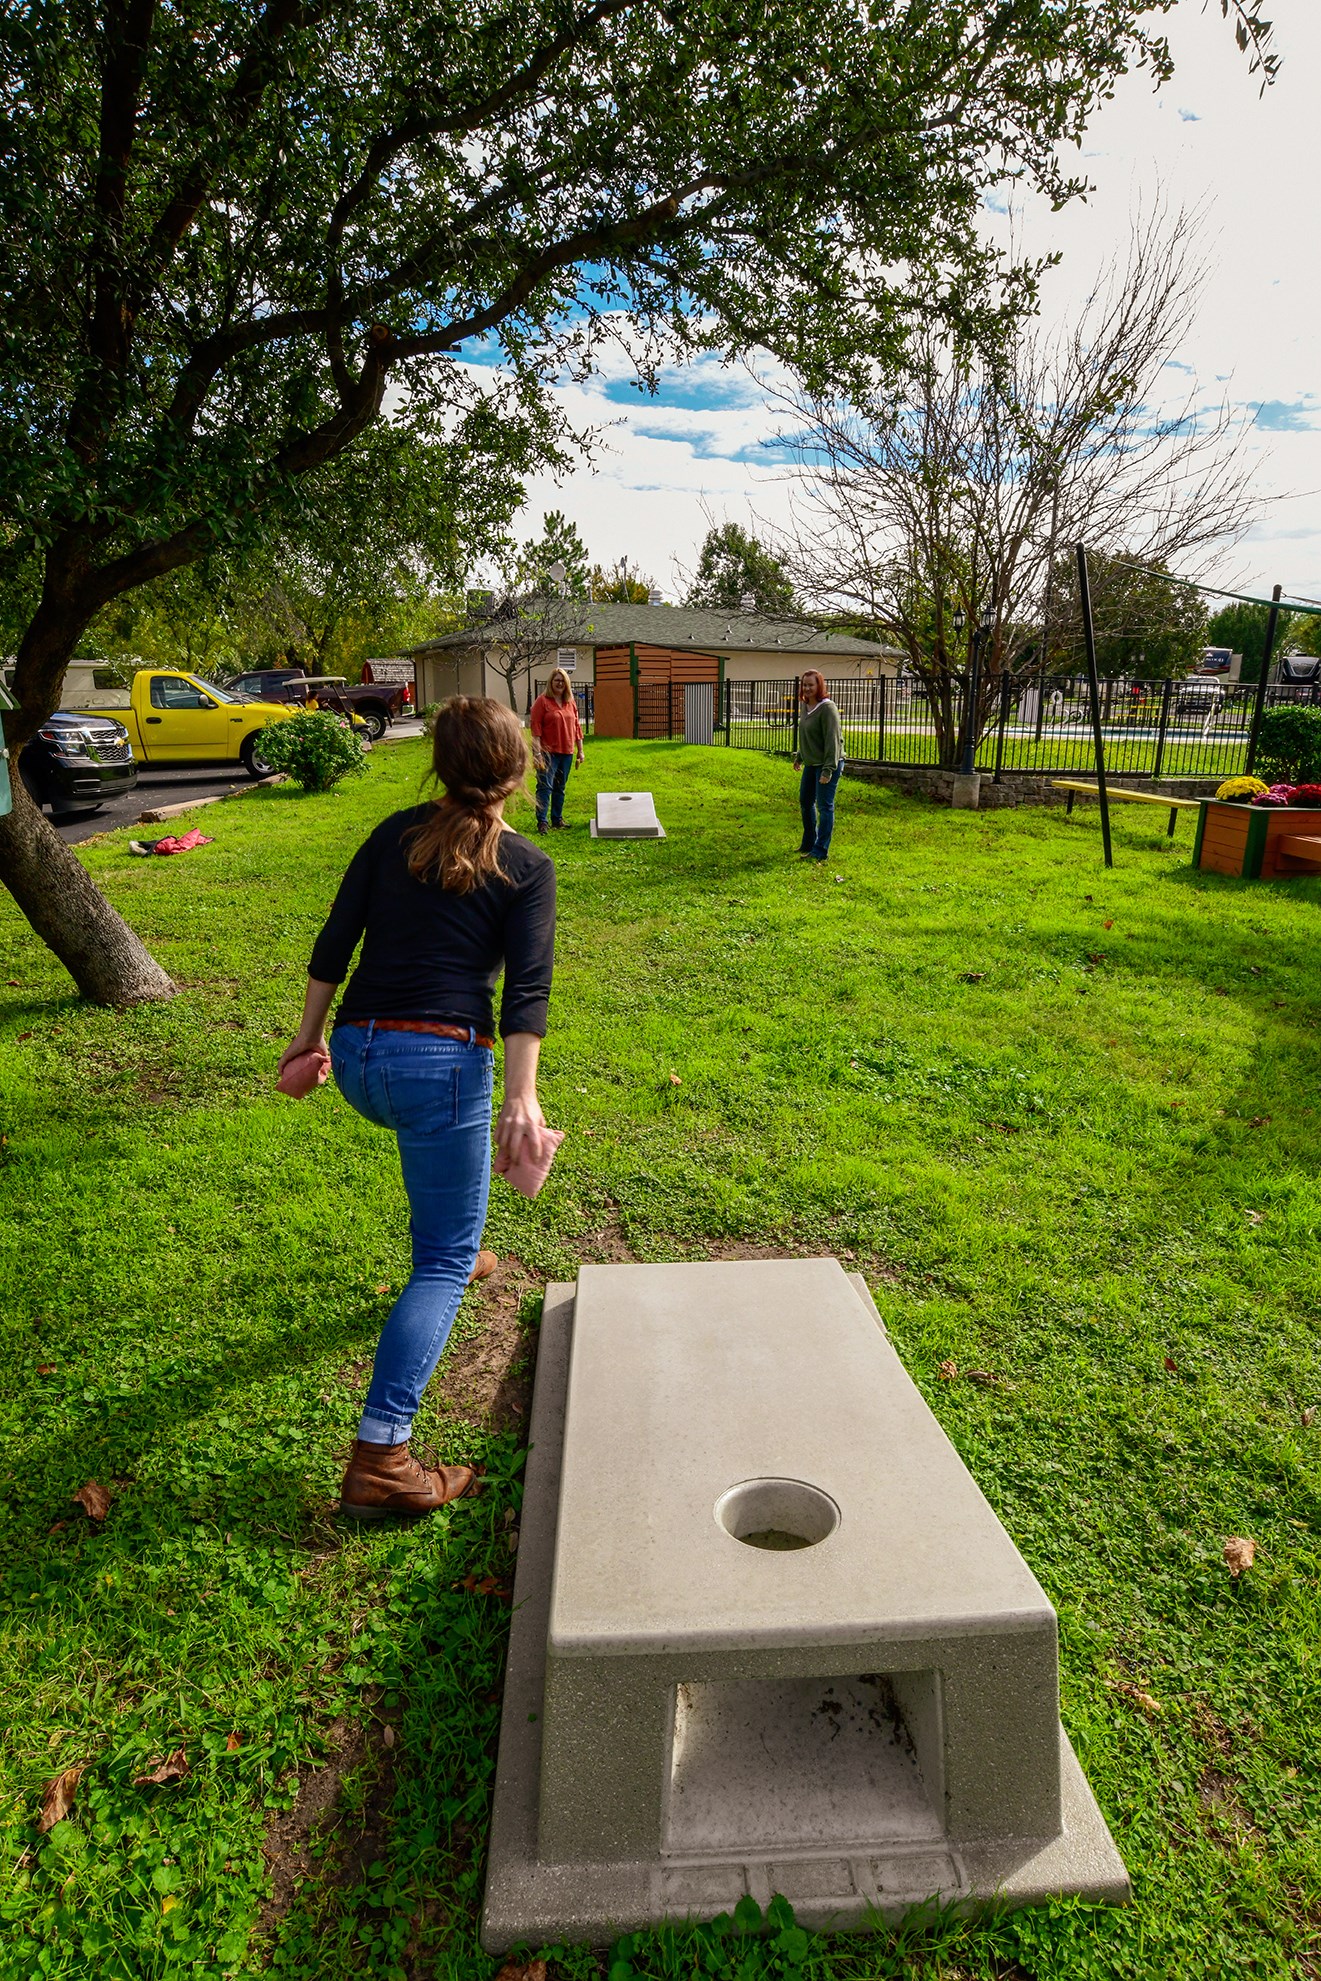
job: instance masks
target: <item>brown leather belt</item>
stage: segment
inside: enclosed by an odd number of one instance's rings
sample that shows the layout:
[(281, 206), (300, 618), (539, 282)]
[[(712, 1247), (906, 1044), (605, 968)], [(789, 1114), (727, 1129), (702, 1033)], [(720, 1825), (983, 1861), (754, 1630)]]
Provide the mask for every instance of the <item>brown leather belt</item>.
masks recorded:
[(349, 1020), (343, 1022), (356, 1028), (374, 1026), (376, 1030), (428, 1034), (493, 1049), (494, 1038), (476, 1034), (471, 1029), (434, 1021), (388, 1020)]

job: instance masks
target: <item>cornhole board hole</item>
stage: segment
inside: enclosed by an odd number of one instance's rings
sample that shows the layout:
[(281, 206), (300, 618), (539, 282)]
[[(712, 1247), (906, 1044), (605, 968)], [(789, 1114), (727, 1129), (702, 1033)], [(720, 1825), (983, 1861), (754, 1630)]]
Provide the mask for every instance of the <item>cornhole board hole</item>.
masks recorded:
[(662, 839), (666, 837), (656, 815), (653, 796), (650, 792), (610, 793), (598, 793), (595, 816), (590, 825), (591, 837), (610, 839)]
[(705, 1264), (584, 1266), (574, 1286), (549, 1288), (541, 1332), (483, 1921), (488, 1951), (565, 1939), (607, 1944), (618, 1932), (729, 1911), (748, 1892), (764, 1907), (781, 1892), (811, 1928), (853, 1928), (933, 1899), (967, 1908), (1074, 1893), (1117, 1902), (1128, 1897), (1127, 1874), (1059, 1722), (1056, 1615), (898, 1359), (860, 1278), (819, 1259)]
[(1259, 807), (1214, 800), (1202, 800), (1194, 845), (1193, 863), (1196, 867), (1244, 878), (1285, 878), (1321, 874), (1321, 808), (1288, 807)]

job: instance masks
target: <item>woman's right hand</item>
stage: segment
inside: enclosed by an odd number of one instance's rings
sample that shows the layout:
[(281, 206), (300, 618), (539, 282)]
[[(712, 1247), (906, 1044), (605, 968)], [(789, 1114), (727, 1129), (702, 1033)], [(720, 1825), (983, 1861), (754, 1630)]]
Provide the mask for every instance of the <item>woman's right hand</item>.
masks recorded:
[(533, 1160), (540, 1156), (542, 1145), (542, 1131), (546, 1128), (545, 1118), (534, 1090), (530, 1095), (507, 1094), (496, 1121), (495, 1136), (499, 1166), (502, 1171), (513, 1166), (525, 1152)]

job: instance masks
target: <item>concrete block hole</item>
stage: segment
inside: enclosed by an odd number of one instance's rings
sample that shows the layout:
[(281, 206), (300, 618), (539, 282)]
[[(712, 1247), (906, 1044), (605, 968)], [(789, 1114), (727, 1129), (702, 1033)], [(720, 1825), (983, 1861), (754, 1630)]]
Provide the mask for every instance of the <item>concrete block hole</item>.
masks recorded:
[(791, 1850), (850, 1850), (943, 1837), (937, 1674), (928, 1672), (683, 1683), (676, 1688), (663, 1851), (684, 1858)]
[(840, 1522), (840, 1508), (828, 1494), (805, 1482), (784, 1478), (764, 1478), (745, 1481), (729, 1489), (717, 1500), (714, 1511), (717, 1522), (732, 1538), (752, 1547), (775, 1552), (793, 1551), (817, 1545), (835, 1531)]

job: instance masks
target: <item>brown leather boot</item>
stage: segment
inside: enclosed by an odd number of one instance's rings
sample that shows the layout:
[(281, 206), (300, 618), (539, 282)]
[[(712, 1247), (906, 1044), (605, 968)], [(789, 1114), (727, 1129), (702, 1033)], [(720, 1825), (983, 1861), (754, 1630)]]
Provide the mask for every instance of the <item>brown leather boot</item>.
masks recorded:
[(471, 1285), (487, 1277), (496, 1270), (499, 1262), (497, 1256), (491, 1250), (480, 1250), (468, 1279), (468, 1284)]
[(469, 1493), (475, 1482), (475, 1470), (467, 1465), (426, 1468), (411, 1456), (408, 1441), (390, 1447), (357, 1440), (341, 1488), (340, 1513), (354, 1520), (373, 1521), (393, 1516), (420, 1516)]

